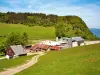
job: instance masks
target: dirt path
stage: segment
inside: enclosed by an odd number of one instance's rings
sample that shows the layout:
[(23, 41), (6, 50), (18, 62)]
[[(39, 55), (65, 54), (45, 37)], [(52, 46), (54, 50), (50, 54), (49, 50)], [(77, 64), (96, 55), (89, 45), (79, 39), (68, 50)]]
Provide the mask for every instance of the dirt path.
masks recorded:
[(14, 75), (14, 74), (19, 72), (25, 69), (26, 69), (34, 64), (38, 62), (38, 58), (46, 53), (40, 52), (42, 53), (38, 53), (38, 55), (34, 56), (28, 63), (18, 66), (14, 68), (10, 68), (5, 71), (1, 72), (0, 71), (0, 75)]
[[(88, 45), (100, 43), (100, 41), (85, 41), (83, 44), (82, 42), (81, 46), (84, 46), (84, 44), (85, 43), (85, 45)], [(75, 43), (74, 41), (73, 46), (73, 47), (77, 47), (78, 46), (76, 41)]]
[(95, 44), (100, 43), (100, 41), (85, 41), (86, 45)]

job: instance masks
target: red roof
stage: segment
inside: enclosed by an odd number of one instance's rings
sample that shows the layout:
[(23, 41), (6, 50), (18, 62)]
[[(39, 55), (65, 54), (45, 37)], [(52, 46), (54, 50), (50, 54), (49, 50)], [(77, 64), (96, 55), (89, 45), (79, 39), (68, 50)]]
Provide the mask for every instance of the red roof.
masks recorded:
[(29, 49), (31, 50), (36, 50), (38, 48), (39, 44), (36, 44)]
[(41, 49), (44, 49), (45, 50), (49, 48), (49, 45), (42, 44), (38, 47)]
[(47, 49), (51, 46), (48, 45), (44, 45), (43, 49)]
[(54, 50), (60, 50), (60, 47), (58, 46), (53, 46), (49, 49)]
[(32, 46), (30, 50), (42, 49), (47, 50), (50, 46), (49, 45), (41, 44), (37, 44), (33, 46)]

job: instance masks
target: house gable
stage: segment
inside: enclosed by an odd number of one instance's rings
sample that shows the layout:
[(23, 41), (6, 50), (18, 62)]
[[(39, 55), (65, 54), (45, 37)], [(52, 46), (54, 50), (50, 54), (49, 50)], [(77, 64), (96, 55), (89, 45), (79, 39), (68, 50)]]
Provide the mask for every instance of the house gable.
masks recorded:
[(15, 53), (13, 51), (11, 47), (10, 46), (7, 50), (6, 54), (11, 57), (13, 57)]

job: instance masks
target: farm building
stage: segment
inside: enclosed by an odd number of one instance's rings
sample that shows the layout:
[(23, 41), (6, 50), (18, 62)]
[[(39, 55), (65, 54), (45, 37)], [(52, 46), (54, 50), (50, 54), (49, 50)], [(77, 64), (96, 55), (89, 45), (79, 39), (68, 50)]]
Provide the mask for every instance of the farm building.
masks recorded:
[(37, 44), (36, 44), (30, 48), (30, 52), (34, 52), (35, 50), (35, 52), (44, 50), (47, 51), (48, 49), (51, 50), (59, 50), (63, 49), (70, 48), (74, 47), (73, 44), (75, 41), (79, 46), (79, 43), (85, 42), (83, 41), (85, 40), (80, 37), (75, 37), (71, 38), (63, 37), (64, 38), (56, 39), (56, 41), (47, 40), (43, 41), (41, 41)]
[(51, 46), (44, 44), (42, 44), (38, 47), (43, 50), (49, 50), (47, 49)]
[(33, 46), (31, 45), (27, 45), (26, 44), (25, 49), (29, 49)]
[(73, 37), (71, 38), (63, 37), (59, 39), (56, 37), (56, 41), (61, 43), (61, 45), (64, 45), (69, 47), (69, 48), (77, 46), (81, 46), (79, 45), (84, 44), (84, 39), (81, 37)]
[(76, 46), (81, 46), (79, 45), (84, 44), (84, 39), (81, 37), (72, 37), (73, 47)]
[(83, 43), (84, 41), (85, 40), (81, 37), (72, 37), (72, 41), (81, 42)]
[(30, 48), (30, 52), (37, 51), (37, 49), (39, 45), (40, 44), (36, 44)]
[(50, 46), (45, 44), (36, 44), (30, 48), (30, 52), (37, 51), (35, 52), (40, 51), (45, 50), (45, 51), (49, 49)]
[(20, 45), (13, 45), (15, 46), (11, 46), (7, 49), (6, 56), (8, 59), (11, 58), (12, 58), (16, 56), (18, 56), (27, 55), (27, 54), (24, 48)]
[(56, 46), (51, 46), (50, 50), (60, 50), (61, 48), (62, 47)]
[(55, 41), (47, 40), (43, 41), (41, 41), (40, 44), (43, 44), (53, 46), (60, 45), (60, 43)]
[(56, 37), (56, 41), (60, 43), (60, 45), (66, 48), (71, 48), (72, 46), (72, 39), (71, 38), (63, 37), (59, 39)]

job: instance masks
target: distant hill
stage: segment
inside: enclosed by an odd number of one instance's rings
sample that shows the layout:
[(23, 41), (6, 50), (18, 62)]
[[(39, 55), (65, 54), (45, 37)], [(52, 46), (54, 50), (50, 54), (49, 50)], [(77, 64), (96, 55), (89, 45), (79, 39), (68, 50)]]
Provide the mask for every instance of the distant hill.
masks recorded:
[[(48, 14), (40, 13), (18, 13), (12, 12), (2, 13), (1, 11), (0, 16), (0, 22), (8, 24), (22, 24), (30, 27), (34, 26), (38, 26), (51, 27), (49, 26), (54, 27), (56, 27), (56, 36), (59, 37), (69, 37), (80, 36), (87, 40), (94, 40), (99, 39), (94, 35), (93, 34), (89, 29), (84, 21), (78, 16), (73, 15), (61, 16), (56, 15), (52, 14), (46, 15)], [(36, 32), (40, 33), (42, 32), (38, 31)], [(57, 29), (58, 27), (58, 31)], [(34, 29), (33, 31), (35, 31)], [(45, 32), (47, 32), (46, 30)], [(2, 34), (4, 34), (3, 32)], [(8, 30), (8, 27), (7, 28)]]
[(59, 16), (58, 18), (58, 22), (55, 27), (56, 27), (56, 36), (60, 37), (64, 36), (62, 37), (71, 37), (80, 36), (85, 39), (88, 40), (94, 40), (98, 39), (89, 29), (84, 21), (78, 16)]
[(98, 37), (100, 38), (100, 29), (93, 28), (89, 29)]

